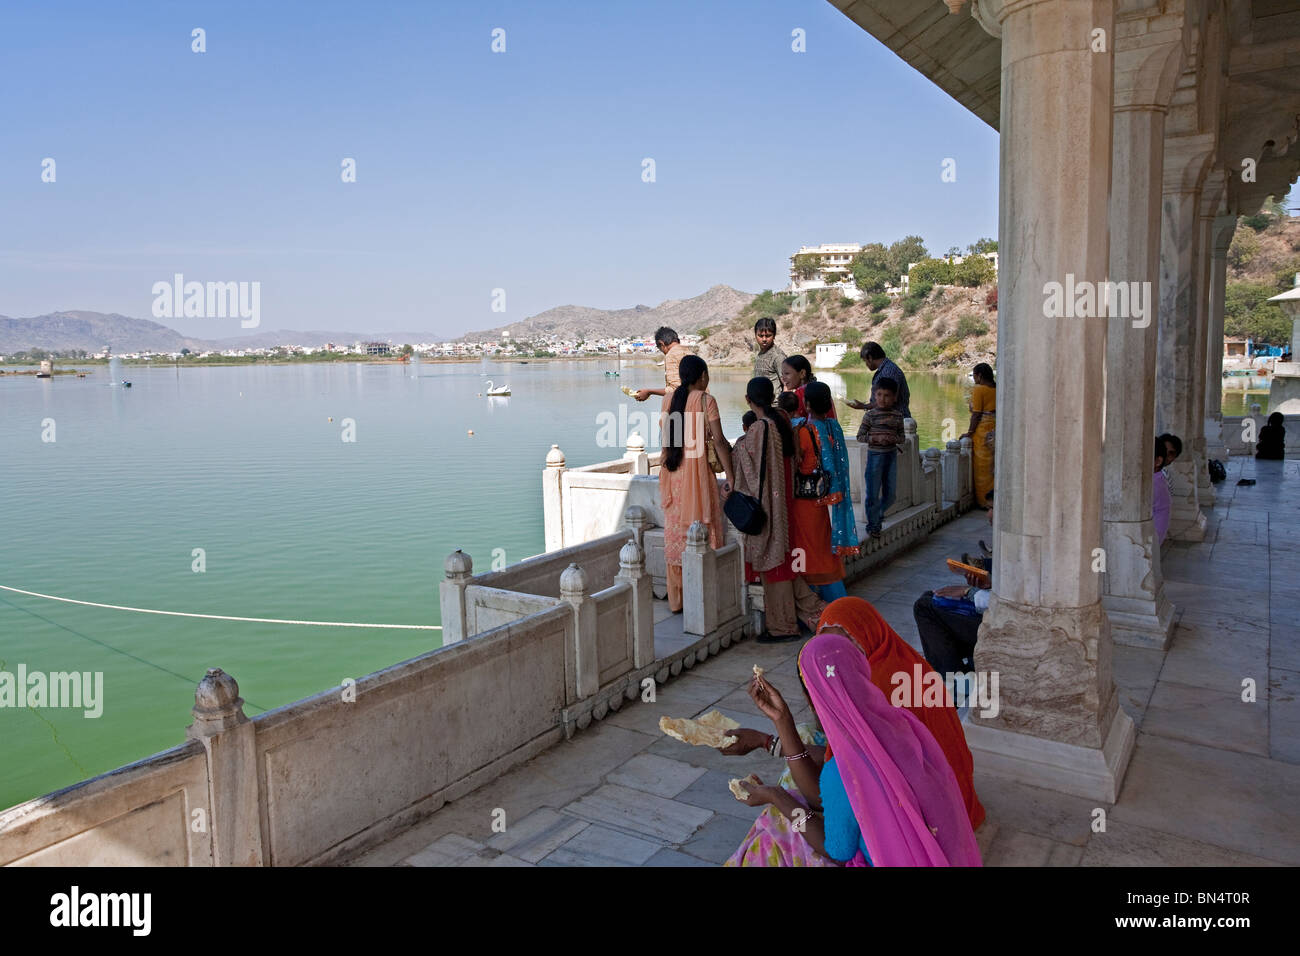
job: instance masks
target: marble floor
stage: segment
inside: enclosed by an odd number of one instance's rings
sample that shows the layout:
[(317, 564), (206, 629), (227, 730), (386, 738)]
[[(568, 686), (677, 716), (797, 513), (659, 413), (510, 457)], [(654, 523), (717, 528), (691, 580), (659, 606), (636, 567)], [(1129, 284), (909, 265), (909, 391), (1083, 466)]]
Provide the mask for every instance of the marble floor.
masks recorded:
[[(1167, 592), (1176, 609), (1176, 633), (1168, 651), (1115, 647), (1114, 676), (1123, 705), (1138, 726), (1137, 744), (1116, 805), (1106, 808), (1105, 832), (1093, 832), (1095, 802), (1007, 781), (976, 768), (976, 787), (989, 816), (977, 834), (986, 865), (1164, 865), (1227, 866), (1300, 864), (1300, 592), (1300, 463), (1233, 459), (1208, 516), (1207, 537), (1198, 544), (1167, 544), (1163, 562)], [(732, 798), (727, 780), (755, 772), (767, 782), (779, 777), (782, 762), (762, 755), (737, 758), (678, 742), (658, 732), (660, 716), (694, 716), (716, 708), (752, 728), (771, 729), (743, 690), (754, 663), (762, 665), (778, 689), (795, 684), (797, 645), (761, 645), (747, 639), (658, 688), (655, 703), (635, 702), (351, 861), (353, 865), (470, 866), (716, 866), (735, 851), (758, 812)], [(926, 542), (857, 582), (850, 592), (871, 600), (904, 638), (919, 647), (910, 605), (921, 591), (954, 581), (942, 562), (989, 539), (985, 515), (974, 512), (937, 530)], [(680, 640), (680, 619), (658, 610), (666, 641)], [(1254, 682), (1254, 701), (1243, 701), (1245, 681)], [(1257, 479), (1255, 486), (1237, 486), (1241, 477)]]

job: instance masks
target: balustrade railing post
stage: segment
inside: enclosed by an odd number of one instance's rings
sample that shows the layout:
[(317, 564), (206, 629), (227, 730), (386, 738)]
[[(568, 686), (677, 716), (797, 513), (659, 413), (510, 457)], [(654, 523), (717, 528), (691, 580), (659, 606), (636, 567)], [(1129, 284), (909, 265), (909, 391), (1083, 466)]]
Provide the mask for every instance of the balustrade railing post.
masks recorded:
[(445, 579), (439, 583), (442, 630), (442, 647), (459, 641), (470, 635), (466, 633), (467, 629), (466, 589), (472, 576), (472, 557), (459, 549), (448, 556), (444, 563)]
[(686, 634), (707, 635), (717, 628), (717, 556), (710, 546), (707, 528), (701, 521), (694, 521), (688, 529), (682, 563), (683, 613), (683, 629)]
[(620, 568), (616, 579), (628, 582), (632, 590), (631, 603), (634, 629), (633, 642), (633, 663), (636, 668), (646, 667), (655, 660), (652, 579), (645, 566), (644, 554), (634, 539), (630, 538), (621, 550), (619, 556)]
[(576, 692), (579, 700), (589, 697), (599, 689), (599, 675), (597, 655), (597, 609), (587, 592), (587, 578), (584, 570), (576, 564), (571, 564), (560, 576), (560, 598), (573, 607), (573, 626), (572, 630), (575, 666)]
[(200, 741), (206, 754), (208, 785), (208, 807), (187, 809), (187, 826), (194, 830), (201, 818), (192, 811), (203, 809), (202, 827), (210, 834), (213, 866), (260, 866), (264, 864), (259, 807), (259, 788), (254, 724), (245, 716), (235, 679), (218, 668), (210, 668), (196, 688), (193, 722), (187, 729), (187, 737)]
[(563, 487), (563, 476), (566, 469), (566, 457), (557, 445), (553, 444), (546, 457), (546, 466), (542, 474), (543, 485), (544, 533), (545, 551), (549, 552), (563, 548), (566, 542), (566, 530), (564, 526)]

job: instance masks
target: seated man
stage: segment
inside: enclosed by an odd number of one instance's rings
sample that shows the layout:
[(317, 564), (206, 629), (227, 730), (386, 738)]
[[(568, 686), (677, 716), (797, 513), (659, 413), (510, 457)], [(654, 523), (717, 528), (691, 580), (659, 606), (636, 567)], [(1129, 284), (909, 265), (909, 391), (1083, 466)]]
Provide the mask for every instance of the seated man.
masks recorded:
[[(992, 592), (992, 569), (990, 560), (988, 571), (982, 574), (966, 571), (967, 586), (952, 585), (926, 592), (914, 603), (914, 615), (926, 660), (942, 675), (964, 674), (975, 670), (973, 654), (983, 613), (988, 607)], [(989, 510), (988, 521), (993, 524), (993, 511)]]

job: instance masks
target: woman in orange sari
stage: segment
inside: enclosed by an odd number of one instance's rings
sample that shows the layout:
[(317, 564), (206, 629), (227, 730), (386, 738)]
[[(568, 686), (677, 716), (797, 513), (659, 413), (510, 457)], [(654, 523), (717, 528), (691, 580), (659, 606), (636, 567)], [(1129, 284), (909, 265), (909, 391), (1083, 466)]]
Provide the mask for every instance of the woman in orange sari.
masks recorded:
[(695, 521), (702, 521), (708, 530), (710, 548), (717, 550), (724, 544), (725, 520), (716, 476), (708, 464), (705, 441), (712, 441), (728, 477), (723, 492), (729, 493), (734, 474), (731, 448), (723, 435), (717, 403), (707, 391), (709, 381), (707, 363), (696, 355), (684, 355), (681, 360), (679, 370), (681, 384), (672, 394), (663, 432), (663, 455), (659, 473), (660, 497), (665, 516), (664, 535), (669, 609), (675, 613), (682, 610), (682, 559), (687, 531)]
[(921, 705), (921, 688), (914, 687), (917, 673), (924, 680), (929, 680), (926, 675), (937, 672), (893, 630), (870, 603), (860, 598), (846, 596), (828, 605), (819, 622), (818, 634), (828, 630), (838, 630), (855, 641), (868, 656), (872, 681), (891, 700), (898, 688), (892, 679), (897, 672), (907, 676), (905, 687), (913, 686), (911, 701), (905, 705), (931, 732), (943, 751), (955, 775), (972, 828), (978, 828), (985, 818), (985, 812), (976, 795), (973, 784), (973, 760), (966, 742), (961, 724), (945, 690), (943, 706)]
[(986, 509), (992, 508), (991, 494), (994, 488), (994, 441), (996, 402), (996, 384), (991, 367), (986, 363), (979, 363), (974, 368), (972, 374), (974, 381), (969, 404), (971, 415), (968, 431), (960, 437), (972, 439), (972, 464), (976, 505)]

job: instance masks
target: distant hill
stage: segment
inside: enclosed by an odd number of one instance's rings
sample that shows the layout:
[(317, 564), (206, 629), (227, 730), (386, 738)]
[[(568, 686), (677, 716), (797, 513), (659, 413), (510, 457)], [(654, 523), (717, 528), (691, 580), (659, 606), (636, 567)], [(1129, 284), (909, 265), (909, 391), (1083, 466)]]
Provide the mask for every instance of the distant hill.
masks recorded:
[(57, 352), (72, 350), (99, 351), (106, 345), (115, 353), (142, 351), (178, 351), (183, 348), (198, 351), (215, 349), (264, 348), (290, 344), (319, 348), (328, 342), (341, 344), (377, 340), (395, 344), (443, 341), (445, 337), (426, 332), (366, 332), (278, 330), (220, 339), (199, 339), (185, 336), (175, 330), (154, 321), (89, 311), (66, 311), (26, 318), (0, 317), (0, 355), (37, 348)]
[(116, 352), (150, 349), (160, 351), (177, 351), (183, 348), (195, 349), (204, 347), (199, 341), (185, 337), (175, 330), (156, 322), (119, 315), (85, 311), (68, 311), (27, 318), (0, 317), (0, 354), (39, 348), (51, 351), (77, 350), (96, 351), (107, 345)]
[(641, 305), (626, 309), (606, 310), (574, 305), (559, 306), (515, 323), (467, 333), (460, 338), (465, 341), (496, 339), (504, 332), (509, 332), (512, 339), (527, 340), (546, 334), (569, 339), (650, 335), (660, 326), (671, 326), (681, 335), (691, 334), (703, 328), (716, 325), (733, 317), (756, 296), (724, 285), (716, 285), (699, 295), (688, 299), (669, 299), (653, 307)]

